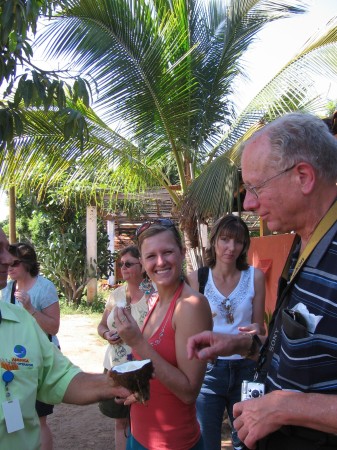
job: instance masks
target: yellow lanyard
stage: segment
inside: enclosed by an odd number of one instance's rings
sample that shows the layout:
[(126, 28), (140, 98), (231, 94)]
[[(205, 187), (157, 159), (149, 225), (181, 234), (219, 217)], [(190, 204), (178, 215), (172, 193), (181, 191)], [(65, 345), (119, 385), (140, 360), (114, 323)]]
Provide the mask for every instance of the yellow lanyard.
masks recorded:
[(327, 213), (319, 223), (309, 241), (307, 245), (302, 253), (299, 257), (296, 264), (291, 276), (290, 281), (291, 282), (303, 265), (306, 260), (307, 260), (311, 253), (319, 242), (331, 227), (335, 223), (337, 219), (337, 201), (335, 201), (333, 205), (332, 205)]

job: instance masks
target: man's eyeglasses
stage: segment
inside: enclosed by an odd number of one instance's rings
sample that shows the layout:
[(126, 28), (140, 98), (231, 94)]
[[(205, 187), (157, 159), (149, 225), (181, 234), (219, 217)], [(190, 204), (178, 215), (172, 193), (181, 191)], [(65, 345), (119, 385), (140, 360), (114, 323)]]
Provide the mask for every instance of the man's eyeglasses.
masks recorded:
[(248, 184), (243, 184), (243, 188), (248, 192), (255, 196), (257, 198), (258, 198), (258, 194), (257, 190), (264, 186), (270, 181), (275, 178), (293, 169), (296, 165), (297, 164), (295, 164), (290, 167), (285, 169), (278, 173), (268, 178), (258, 185), (254, 186), (246, 185)]
[(10, 267), (18, 267), (21, 263), (23, 261), (19, 260), (15, 260), (11, 265), (10, 263)]
[(124, 262), (120, 262), (118, 263), (118, 267), (122, 268), (124, 265), (126, 268), (130, 268), (135, 265), (140, 264), (140, 262), (131, 262), (128, 261)]
[(136, 237), (137, 239), (140, 235), (142, 233), (149, 228), (154, 224), (158, 224), (167, 228), (174, 227), (175, 225), (173, 221), (169, 219), (162, 219), (158, 218), (160, 219), (156, 219), (149, 221), (147, 221), (142, 224), (137, 228), (136, 233)]

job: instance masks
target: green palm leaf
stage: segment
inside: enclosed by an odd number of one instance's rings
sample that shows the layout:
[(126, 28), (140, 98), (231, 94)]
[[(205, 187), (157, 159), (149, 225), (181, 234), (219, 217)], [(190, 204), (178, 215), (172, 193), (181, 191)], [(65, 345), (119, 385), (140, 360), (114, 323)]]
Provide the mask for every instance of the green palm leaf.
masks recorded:
[[(240, 164), (239, 144), (265, 123), (283, 114), (293, 111), (300, 111), (318, 114), (322, 110), (326, 103), (325, 99), (318, 97), (315, 88), (315, 75), (323, 73), (335, 80), (337, 73), (337, 18), (333, 18), (328, 24), (326, 28), (308, 41), (304, 47), (255, 97), (238, 117), (234, 119), (228, 129), (208, 153), (208, 166), (189, 188), (183, 207), (184, 213), (202, 220), (210, 216), (210, 211), (217, 211), (216, 217), (232, 210), (233, 198), (229, 195), (219, 203), (220, 199), (216, 194), (210, 197), (210, 189), (214, 189), (214, 193), (224, 189), (224, 185), (235, 186), (237, 175), (234, 170), (231, 177), (231, 165), (235, 164), (238, 169)], [(223, 167), (228, 160), (228, 168)], [(223, 170), (222, 175), (219, 170), (220, 166)], [(214, 205), (210, 205), (210, 200)]]

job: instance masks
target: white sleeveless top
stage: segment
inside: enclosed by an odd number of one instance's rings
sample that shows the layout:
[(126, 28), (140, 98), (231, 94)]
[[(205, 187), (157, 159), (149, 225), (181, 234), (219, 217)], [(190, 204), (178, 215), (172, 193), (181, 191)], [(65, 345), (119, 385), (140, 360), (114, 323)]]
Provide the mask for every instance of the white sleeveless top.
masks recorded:
[[(241, 271), (241, 276), (238, 284), (228, 297), (225, 297), (216, 287), (214, 283), (211, 268), (209, 271), (208, 279), (205, 286), (204, 294), (208, 300), (213, 314), (217, 314), (213, 318), (213, 331), (216, 332), (230, 334), (239, 334), (238, 327), (241, 326), (246, 326), (252, 323), (252, 302), (255, 295), (254, 282), (254, 267), (250, 266), (247, 270)], [(234, 319), (233, 323), (228, 323), (226, 317), (226, 310), (223, 305), (226, 301), (230, 302), (232, 314)], [(234, 355), (227, 357), (218, 357), (221, 359), (240, 359), (243, 357), (239, 355)]]

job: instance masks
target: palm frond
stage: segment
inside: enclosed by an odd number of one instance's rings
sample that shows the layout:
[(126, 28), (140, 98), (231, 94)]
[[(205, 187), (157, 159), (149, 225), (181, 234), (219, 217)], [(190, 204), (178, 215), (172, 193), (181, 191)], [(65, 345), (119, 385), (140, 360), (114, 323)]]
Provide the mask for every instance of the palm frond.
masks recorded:
[[(231, 201), (219, 203), (217, 195), (209, 196), (212, 189), (216, 193), (223, 188), (223, 179), (217, 176), (219, 168), (218, 161), (220, 161), (224, 171), (229, 174), (229, 170), (226, 166), (226, 161), (230, 168), (229, 161), (239, 167), (240, 163), (239, 144), (260, 127), (279, 116), (292, 111), (299, 111), (317, 114), (324, 108), (326, 101), (317, 95), (314, 75), (322, 72), (336, 79), (337, 71), (337, 21), (335, 17), (328, 24), (326, 29), (322, 30), (307, 42), (306, 46), (260, 91), (240, 115), (233, 120), (228, 128), (218, 140), (212, 149), (208, 151), (208, 161), (203, 167), (200, 176), (195, 179), (189, 189), (182, 208), (201, 220), (209, 215), (210, 205), (204, 201), (204, 191), (209, 197), (209, 202), (216, 203), (212, 207), (216, 212), (219, 207), (224, 214), (231, 209)], [(228, 174), (229, 183), (233, 186), (235, 179), (231, 180)]]

